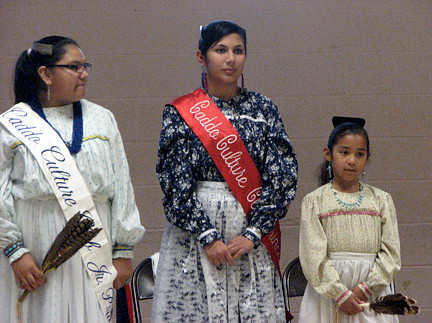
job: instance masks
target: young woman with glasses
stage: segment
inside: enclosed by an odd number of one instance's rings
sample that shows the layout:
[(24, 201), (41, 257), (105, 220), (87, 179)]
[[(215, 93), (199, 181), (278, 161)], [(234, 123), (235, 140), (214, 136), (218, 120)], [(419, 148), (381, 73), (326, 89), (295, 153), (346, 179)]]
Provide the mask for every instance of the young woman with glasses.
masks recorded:
[[(2, 322), (13, 322), (17, 320), (15, 306), (19, 296), (25, 290), (31, 291), (22, 304), (22, 322), (105, 322), (112, 310), (108, 307), (102, 309), (93, 286), (107, 276), (114, 276), (103, 296), (112, 302), (113, 288), (121, 288), (133, 273), (131, 261), (133, 247), (141, 238), (144, 232), (134, 198), (127, 161), (120, 134), (113, 114), (103, 107), (83, 99), (91, 65), (86, 60), (82, 50), (74, 40), (59, 36), (50, 36), (33, 43), (32, 47), (22, 52), (16, 64), (14, 88), (16, 105), (1, 116), (7, 123), (0, 123), (0, 246), (5, 255), (0, 255), (0, 274), (2, 285), (0, 292), (0, 307), (2, 311)], [(37, 156), (25, 140), (18, 139), (13, 130), (38, 144), (42, 136), (35, 127), (20, 122), (24, 114), (18, 113), (11, 117), (24, 106), (33, 111), (37, 126), (49, 126), (57, 140), (71, 156), (82, 179), (81, 189), (88, 189), (89, 194), (84, 196), (96, 207), (90, 213), (97, 213), (107, 241), (109, 266), (96, 266), (77, 254), (54, 271), (44, 275), (41, 270), (40, 265), (52, 242), (65, 225), (64, 204), (60, 203)], [(77, 204), (77, 210), (84, 211), (80, 206), (81, 201), (70, 198), (76, 193), (70, 189), (72, 172), (62, 168), (57, 148), (53, 146), (50, 154), (44, 154), (42, 161), (46, 161), (48, 171), (53, 177), (54, 183), (65, 203), (69, 205)], [(88, 268), (96, 274), (96, 279), (89, 279)], [(101, 246), (95, 243), (82, 248), (96, 249)], [(13, 125), (11, 131), (6, 124)]]

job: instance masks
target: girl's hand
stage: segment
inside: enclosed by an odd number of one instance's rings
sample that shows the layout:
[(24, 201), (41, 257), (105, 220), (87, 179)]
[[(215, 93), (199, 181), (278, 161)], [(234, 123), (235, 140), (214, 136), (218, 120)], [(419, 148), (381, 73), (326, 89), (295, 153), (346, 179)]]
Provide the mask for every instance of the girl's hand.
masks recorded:
[(351, 290), (358, 299), (363, 302), (367, 302), (368, 300), (368, 298), (358, 286), (356, 286)]
[(358, 313), (363, 311), (363, 308), (358, 305), (362, 303), (364, 303), (358, 299), (354, 294), (350, 294), (352, 295), (340, 306), (340, 308), (344, 314), (348, 315), (346, 316), (354, 315)]
[(211, 243), (205, 246), (205, 251), (209, 261), (213, 264), (217, 266), (221, 265), (225, 265), (227, 263), (231, 266), (233, 265), (234, 261), (227, 247), (223, 241), (219, 240), (216, 240)]
[(125, 285), (131, 277), (133, 272), (132, 262), (130, 258), (115, 258), (117, 259), (113, 259), (113, 264), (115, 268), (117, 271), (117, 276), (113, 284), (115, 289), (119, 289)]
[(15, 279), (19, 287), (19, 288), (27, 290), (32, 292), (42, 285), (46, 283), (46, 280), (42, 272), (38, 267), (33, 257), (30, 253), (26, 253), (20, 258), (12, 263), (11, 266), (14, 273)]
[(241, 235), (240, 235), (232, 239), (230, 243), (227, 247), (234, 261), (235, 260), (239, 258), (239, 257), (253, 249), (254, 245), (252, 241)]

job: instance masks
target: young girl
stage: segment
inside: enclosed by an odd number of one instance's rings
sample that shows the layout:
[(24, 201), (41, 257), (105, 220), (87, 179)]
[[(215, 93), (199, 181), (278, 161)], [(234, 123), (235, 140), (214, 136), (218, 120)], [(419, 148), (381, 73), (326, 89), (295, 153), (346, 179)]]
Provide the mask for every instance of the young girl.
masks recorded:
[(379, 296), (391, 293), (389, 285), (400, 268), (400, 247), (396, 214), (391, 195), (377, 188), (363, 183), (360, 180), (370, 154), (368, 134), (364, 128), (365, 120), (357, 118), (333, 117), (334, 129), (330, 135), (327, 146), (323, 150), (325, 161), (321, 169), (320, 180), (322, 186), (305, 196), (302, 205), (300, 231), (300, 258), (302, 267), (308, 283), (300, 309), (299, 322), (329, 323), (340, 315), (340, 322), (360, 323), (373, 322), (398, 322), (397, 315), (379, 315), (362, 309), (361, 303), (375, 300)]

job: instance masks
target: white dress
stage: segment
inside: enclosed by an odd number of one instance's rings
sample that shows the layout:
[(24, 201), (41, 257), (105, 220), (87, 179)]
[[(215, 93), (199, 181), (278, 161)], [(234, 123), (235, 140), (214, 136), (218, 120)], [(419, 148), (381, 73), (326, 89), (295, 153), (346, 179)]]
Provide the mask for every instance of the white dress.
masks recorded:
[[(27, 148), (0, 125), (0, 246), (2, 250), (15, 241), (24, 241), (25, 248), (20, 249), (8, 258), (2, 253), (0, 257), (0, 305), (2, 322), (16, 322), (16, 302), (22, 290), (17, 287), (10, 263), (30, 251), (36, 261), (40, 265), (50, 245), (65, 223), (65, 217), (60, 207), (36, 161)], [(91, 193), (108, 238), (113, 246), (113, 258), (121, 257), (130, 259), (133, 255), (132, 248), (141, 238), (144, 232), (134, 198), (134, 193), (129, 174), (129, 170), (120, 134), (115, 120), (111, 112), (104, 108), (88, 101), (82, 99), (83, 121), (83, 141), (81, 151), (73, 157)], [(78, 253), (54, 271), (46, 275), (47, 283), (28, 295), (23, 304), (23, 322), (71, 322), (75, 323), (96, 322), (104, 322), (104, 315), (100, 309), (92, 286)], [(67, 143), (71, 140), (73, 119), (72, 105), (44, 109), (47, 119)]]
[[(333, 322), (335, 306), (343, 303), (350, 295), (349, 290), (358, 285), (371, 300), (390, 293), (389, 285), (400, 268), (400, 247), (396, 213), (391, 196), (387, 193), (375, 187), (364, 184), (363, 195), (363, 200), (360, 205), (352, 208), (341, 207), (338, 203), (329, 183), (310, 193), (303, 199), (300, 229), (300, 257), (302, 268), (308, 283), (302, 302), (299, 317), (299, 323), (329, 323)], [(346, 323), (398, 322), (397, 315), (376, 315), (368, 310), (349, 317), (340, 312), (341, 322)], [(337, 196), (345, 203), (355, 203), (359, 197), (359, 193), (345, 193), (337, 192)]]

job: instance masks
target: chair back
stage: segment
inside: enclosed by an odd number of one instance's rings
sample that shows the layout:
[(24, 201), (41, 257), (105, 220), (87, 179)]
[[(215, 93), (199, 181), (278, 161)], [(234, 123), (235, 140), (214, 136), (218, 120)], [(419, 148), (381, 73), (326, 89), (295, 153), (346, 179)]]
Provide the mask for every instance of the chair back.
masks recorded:
[(282, 284), (284, 296), (285, 304), (288, 310), (290, 310), (289, 298), (294, 297), (303, 296), (306, 288), (307, 282), (302, 270), (300, 262), (299, 257), (294, 258), (287, 266), (284, 271), (282, 279)]
[(152, 258), (148, 257), (141, 262), (135, 269), (132, 275), (131, 282), (132, 299), (136, 321), (138, 323), (142, 322), (139, 303), (140, 300), (149, 299), (153, 298), (154, 287), (155, 283), (153, 273), (152, 262)]

